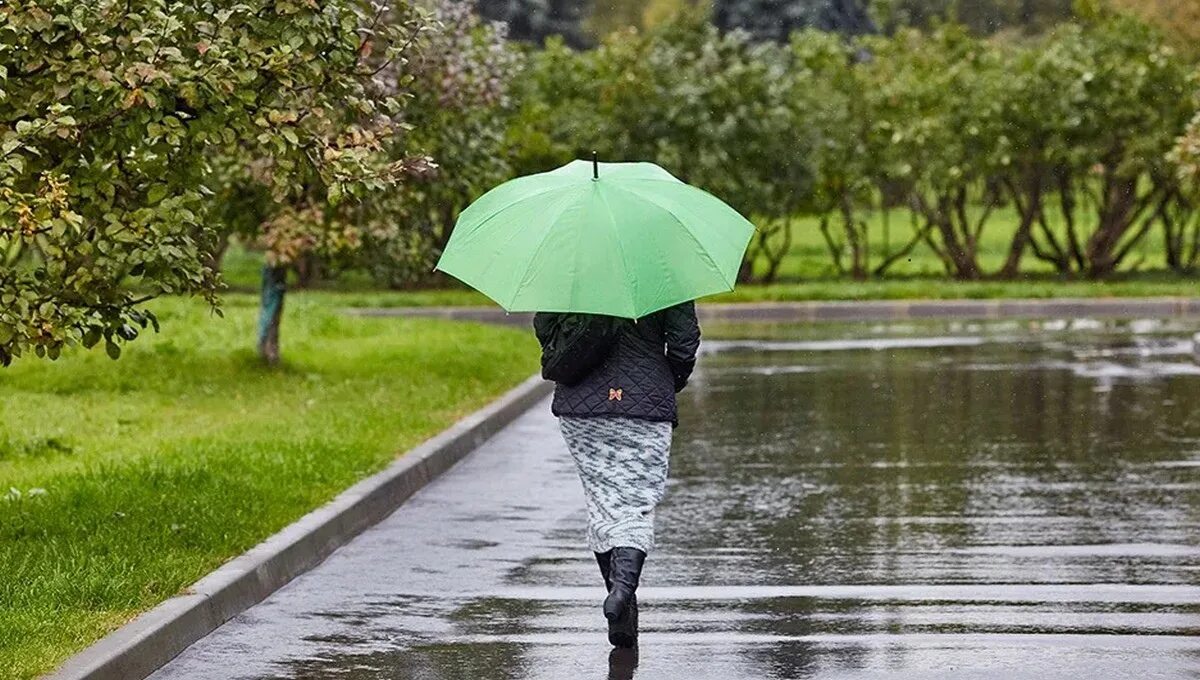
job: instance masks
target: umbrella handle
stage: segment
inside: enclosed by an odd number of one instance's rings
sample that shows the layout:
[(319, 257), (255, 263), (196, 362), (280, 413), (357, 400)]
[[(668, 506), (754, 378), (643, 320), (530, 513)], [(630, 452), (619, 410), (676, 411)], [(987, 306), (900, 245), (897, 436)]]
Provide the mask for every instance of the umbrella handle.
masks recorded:
[(593, 180), (598, 180), (598, 167), (597, 152), (593, 150), (592, 154), (593, 170)]

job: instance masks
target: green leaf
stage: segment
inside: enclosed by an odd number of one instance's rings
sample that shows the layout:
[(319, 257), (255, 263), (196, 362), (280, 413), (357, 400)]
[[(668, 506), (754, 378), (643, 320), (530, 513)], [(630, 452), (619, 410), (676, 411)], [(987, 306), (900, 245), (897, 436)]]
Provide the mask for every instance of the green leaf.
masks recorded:
[(101, 338), (101, 334), (98, 327), (89, 327), (84, 333), (81, 340), (81, 343), (85, 348), (90, 349), (96, 345)]
[(167, 195), (168, 190), (165, 184), (154, 184), (149, 190), (147, 194), (147, 201), (151, 204), (157, 204)]
[(111, 340), (106, 340), (105, 347), (106, 353), (110, 359), (117, 360), (121, 354), (121, 350), (120, 346)]

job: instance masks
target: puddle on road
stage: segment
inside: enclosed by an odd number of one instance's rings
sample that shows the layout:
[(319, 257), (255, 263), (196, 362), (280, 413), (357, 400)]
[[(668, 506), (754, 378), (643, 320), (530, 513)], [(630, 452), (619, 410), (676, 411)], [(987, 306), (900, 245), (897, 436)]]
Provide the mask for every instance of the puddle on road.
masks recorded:
[[(642, 649), (636, 657), (609, 659), (596, 609), (599, 594), (586, 555), (542, 557), (508, 576), (503, 588), (428, 596), (428, 616), (400, 620), (381, 638), (287, 666), (285, 677), (513, 680), (551, 678), (735, 679), (814, 678), (1197, 678), (1200, 653), (1200, 367), (1190, 358), (1193, 327), (1179, 321), (1123, 323), (1073, 321), (720, 328), (690, 389), (683, 396), (669, 495), (659, 514), (660, 546), (645, 575)], [(563, 545), (579, 538), (564, 528)]]

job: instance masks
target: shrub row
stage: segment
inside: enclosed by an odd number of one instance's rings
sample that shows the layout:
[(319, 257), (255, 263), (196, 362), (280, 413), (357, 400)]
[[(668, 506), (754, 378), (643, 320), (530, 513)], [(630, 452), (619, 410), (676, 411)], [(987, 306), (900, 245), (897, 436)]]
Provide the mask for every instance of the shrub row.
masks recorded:
[[(790, 245), (795, 215), (815, 215), (835, 266), (859, 278), (885, 275), (891, 265), (921, 243), (930, 248), (955, 278), (1015, 277), (1025, 257), (1043, 259), (1064, 275), (1100, 278), (1118, 271), (1150, 231), (1160, 229), (1170, 268), (1191, 272), (1200, 260), (1200, 219), (1196, 199), (1197, 124), (1186, 134), (1195, 111), (1193, 65), (1173, 51), (1154, 30), (1130, 18), (1106, 16), (1063, 26), (1042, 38), (1019, 43), (981, 39), (956, 26), (852, 39), (813, 31), (795, 34), (787, 45), (757, 43), (738, 33), (723, 34), (702, 22), (680, 21), (651, 32), (617, 34), (593, 51), (577, 52), (555, 43), (533, 57), (518, 86), (520, 105), (509, 138), (518, 172), (540, 170), (596, 150), (605, 158), (654, 159), (685, 180), (708, 188), (754, 218), (761, 229), (750, 255), (764, 265), (744, 276), (772, 279)], [(911, 241), (883, 250), (869, 246), (868, 217), (901, 209), (917, 219)], [(1001, 266), (986, 271), (979, 258), (985, 230), (1007, 228), (1008, 251)], [(1018, 221), (994, 219), (1000, 207), (1019, 215)]]

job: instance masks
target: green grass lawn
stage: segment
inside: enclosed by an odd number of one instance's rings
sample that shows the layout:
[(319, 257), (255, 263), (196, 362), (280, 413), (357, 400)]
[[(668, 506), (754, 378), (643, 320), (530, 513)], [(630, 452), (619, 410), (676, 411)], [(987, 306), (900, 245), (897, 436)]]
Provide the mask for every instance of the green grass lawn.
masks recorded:
[(293, 295), (288, 298), (282, 334), (285, 365), (273, 370), (259, 365), (252, 351), (255, 299), (242, 294), (226, 296), (226, 319), (214, 318), (200, 302), (171, 298), (154, 303), (164, 329), (130, 343), (120, 361), (109, 361), (102, 350), (70, 352), (56, 363), (25, 358), (0, 373), (0, 678), (32, 678), (331, 498), (357, 480), (384, 467), (394, 457), (529, 376), (537, 367), (536, 343), (529, 334), (507, 329), (424, 320), (345, 319), (321, 296)]

